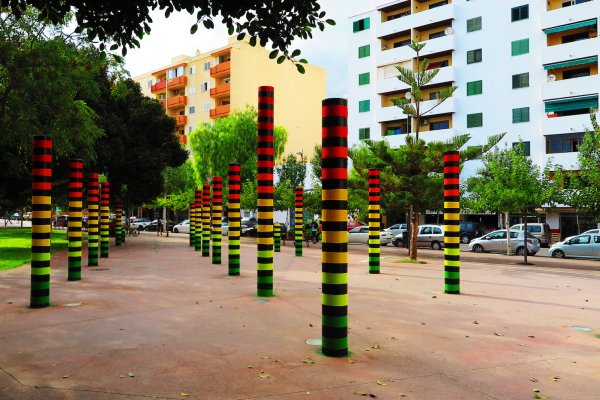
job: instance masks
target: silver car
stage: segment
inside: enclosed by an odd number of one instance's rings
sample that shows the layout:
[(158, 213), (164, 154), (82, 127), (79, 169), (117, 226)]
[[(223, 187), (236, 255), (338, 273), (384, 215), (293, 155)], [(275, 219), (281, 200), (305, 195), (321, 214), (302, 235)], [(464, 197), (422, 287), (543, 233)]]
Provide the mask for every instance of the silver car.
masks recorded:
[(564, 241), (555, 243), (549, 250), (549, 256), (556, 258), (564, 258), (568, 257), (579, 258), (600, 258), (600, 234), (596, 233), (597, 234), (584, 234), (572, 237)]
[[(422, 247), (429, 247), (435, 250), (442, 250), (444, 243), (444, 231), (442, 226), (436, 225), (422, 225), (418, 227), (417, 242), (417, 246)], [(403, 234), (399, 234), (394, 237), (392, 243), (396, 246), (401, 246), (403, 239)]]
[[(495, 252), (502, 253), (507, 251), (507, 230), (498, 230), (489, 233), (479, 238), (473, 239), (469, 244), (469, 251), (478, 253), (491, 252)], [(510, 231), (510, 242), (511, 252), (522, 256), (524, 252), (524, 231)], [(540, 241), (528, 232), (527, 235), (527, 244), (528, 254), (534, 256), (540, 249)]]
[(173, 227), (173, 232), (176, 233), (190, 233), (190, 221), (191, 220), (187, 219), (181, 222)]
[(393, 237), (407, 231), (407, 224), (405, 223), (400, 223), (392, 225), (391, 226), (383, 230), (392, 233)]
[[(354, 228), (348, 232), (348, 243), (359, 243), (368, 244), (369, 230), (369, 226), (359, 226)], [(384, 231), (380, 231), (380, 246), (386, 246), (391, 242), (393, 237), (391, 233)]]

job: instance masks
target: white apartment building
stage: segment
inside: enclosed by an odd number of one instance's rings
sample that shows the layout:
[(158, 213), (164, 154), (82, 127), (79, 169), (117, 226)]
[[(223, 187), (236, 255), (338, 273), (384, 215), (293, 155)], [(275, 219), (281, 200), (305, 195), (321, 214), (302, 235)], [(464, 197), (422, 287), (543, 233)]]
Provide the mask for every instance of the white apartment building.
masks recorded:
[[(388, 140), (391, 145), (400, 145), (411, 128), (405, 114), (389, 100), (407, 95), (408, 87), (396, 78), (396, 65), (415, 66), (415, 53), (407, 45), (412, 40), (427, 43), (421, 54), (430, 60), (430, 68), (441, 68), (438, 74), (424, 92), (432, 104), (439, 89), (454, 85), (458, 88), (452, 97), (420, 120), (420, 137), (426, 140), (444, 140), (458, 134), (469, 133), (472, 138), (468, 146), (483, 145), (489, 135), (506, 132), (503, 145), (510, 146), (523, 140), (531, 158), (542, 167), (551, 160), (567, 169), (577, 169), (578, 146), (585, 131), (590, 128), (589, 107), (597, 107), (600, 84), (598, 73), (598, 59), (600, 44), (597, 31), (600, 14), (600, 0), (401, 0), (390, 2), (350, 18), (354, 32), (350, 33), (349, 80), (349, 145), (357, 144), (361, 139)], [(539, 210), (539, 219), (549, 223), (555, 234), (570, 234), (573, 230), (575, 215), (573, 210), (563, 208)], [(473, 174), (481, 165), (480, 161), (466, 162), (462, 175), (463, 179)]]

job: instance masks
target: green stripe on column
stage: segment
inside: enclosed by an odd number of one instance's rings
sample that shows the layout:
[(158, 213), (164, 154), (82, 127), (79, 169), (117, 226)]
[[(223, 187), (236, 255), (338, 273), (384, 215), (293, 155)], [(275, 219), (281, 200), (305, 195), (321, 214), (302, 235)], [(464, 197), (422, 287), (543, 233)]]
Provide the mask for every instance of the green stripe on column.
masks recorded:
[(274, 227), (274, 251), (276, 252), (280, 252), (281, 250), (281, 224), (275, 222)]
[(68, 228), (68, 281), (76, 281), (81, 279), (82, 234), (82, 218), (83, 196), (83, 163), (81, 159), (70, 160), (69, 167), (69, 205)]

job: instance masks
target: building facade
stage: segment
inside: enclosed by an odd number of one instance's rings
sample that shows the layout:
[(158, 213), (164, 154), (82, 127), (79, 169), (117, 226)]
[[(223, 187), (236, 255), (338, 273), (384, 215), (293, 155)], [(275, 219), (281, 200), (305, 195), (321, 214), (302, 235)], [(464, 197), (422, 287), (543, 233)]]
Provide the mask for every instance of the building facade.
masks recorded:
[(275, 87), (275, 125), (284, 127), (289, 131), (285, 154), (301, 152), (307, 157), (311, 157), (314, 145), (321, 142), (321, 101), (326, 97), (326, 70), (310, 64), (305, 64), (305, 74), (298, 73), (294, 65), (289, 61), (279, 64), (269, 58), (267, 50), (259, 46), (253, 47), (246, 42), (230, 38), (226, 46), (204, 53), (197, 52), (194, 56), (181, 55), (173, 58), (170, 65), (157, 71), (151, 71), (132, 78), (139, 83), (144, 94), (162, 101), (167, 114), (175, 118), (182, 143), (187, 143), (187, 135), (200, 125), (228, 115), (235, 110), (242, 110), (249, 106), (257, 108), (258, 102), (258, 87), (266, 85)]
[[(577, 170), (578, 146), (585, 131), (591, 128), (589, 109), (598, 106), (600, 83), (598, 72), (598, 59), (600, 44), (597, 31), (600, 14), (600, 0), (401, 0), (387, 3), (369, 11), (351, 17), (349, 73), (349, 143), (358, 144), (362, 139), (387, 140), (393, 145), (403, 144), (406, 132), (414, 132), (414, 127), (398, 107), (393, 106), (390, 98), (405, 97), (410, 88), (396, 78), (398, 65), (416, 69), (415, 53), (407, 45), (412, 40), (426, 43), (421, 55), (429, 59), (431, 68), (440, 68), (439, 73), (425, 89), (425, 110), (436, 104), (436, 94), (441, 89), (457, 85), (454, 96), (437, 107), (419, 121), (420, 136), (426, 140), (445, 140), (457, 134), (469, 133), (472, 138), (467, 146), (481, 146), (490, 135), (507, 132), (502, 145), (512, 146), (522, 140), (528, 154), (536, 164), (543, 166), (550, 161), (568, 170)], [(538, 209), (538, 218), (549, 223), (555, 233), (570, 234), (575, 216), (573, 209)], [(461, 178), (472, 176), (481, 165), (480, 161), (466, 162)]]

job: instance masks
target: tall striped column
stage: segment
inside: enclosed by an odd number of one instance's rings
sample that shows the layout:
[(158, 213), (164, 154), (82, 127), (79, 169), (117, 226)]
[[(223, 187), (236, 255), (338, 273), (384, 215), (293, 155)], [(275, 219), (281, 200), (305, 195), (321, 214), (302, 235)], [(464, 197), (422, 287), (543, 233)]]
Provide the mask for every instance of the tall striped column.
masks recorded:
[(348, 150), (347, 136), (348, 138), (347, 119), (348, 115), (347, 100), (337, 98), (323, 99), (322, 118), (322, 252), (322, 353), (328, 356), (339, 357), (348, 355), (348, 259), (347, 251), (348, 243), (347, 223), (348, 211), (348, 187), (347, 180)]
[(368, 176), (368, 185), (369, 183), (368, 196), (369, 202), (368, 209), (369, 213), (368, 217), (369, 229), (369, 237), (368, 241), (369, 249), (369, 274), (380, 274), (380, 232), (381, 228), (380, 201), (380, 169), (369, 169)]
[(448, 151), (444, 153), (444, 256), (445, 278), (445, 293), (452, 294), (460, 294), (460, 192), (459, 188), (460, 182), (460, 155), (458, 151)]
[(116, 216), (115, 227), (115, 246), (120, 246), (122, 243), (122, 228), (123, 230), (122, 221), (123, 211), (122, 206), (123, 208), (122, 201), (120, 200), (115, 200), (115, 212)]
[(221, 228), (222, 220), (222, 177), (218, 176), (214, 176), (212, 182), (212, 190), (213, 194), (212, 209), (212, 232), (213, 236), (212, 257), (212, 264), (221, 264), (221, 254), (222, 232)]
[(190, 203), (189, 208), (189, 223), (190, 227), (189, 238), (189, 246), (195, 248), (196, 232), (196, 224), (195, 203)]
[(194, 245), (195, 251), (201, 252), (203, 247), (202, 228), (204, 221), (202, 220), (203, 198), (203, 193), (202, 189), (196, 189), (195, 192), (194, 215), (193, 217), (194, 227)]
[(68, 195), (69, 199), (68, 234), (68, 281), (81, 280), (82, 248), (82, 219), (83, 197), (83, 164), (82, 160), (77, 159), (75, 160), (70, 160), (69, 167), (70, 167), (69, 176), (69, 191)]
[(240, 199), (241, 191), (241, 168), (239, 163), (230, 163), (228, 170), (228, 187), (229, 191), (228, 198), (228, 223), (229, 227), (228, 232), (228, 276), (234, 276), (240, 275), (240, 246), (241, 224)]
[(34, 136), (32, 150), (32, 208), (31, 285), (30, 308), (42, 308), (50, 306), (50, 268), (51, 256), (50, 252), (51, 236), (51, 200), (52, 178), (52, 138), (47, 136)]
[[(121, 244), (124, 244), (126, 240), (126, 239), (128, 224), (125, 226), (124, 227), (121, 221)], [(124, 208), (122, 203), (121, 201), (121, 206), (122, 216), (124, 216), (126, 217), (126, 221), (129, 221), (129, 218), (128, 213), (126, 208)]]
[(202, 216), (202, 257), (210, 257), (210, 192), (210, 184), (203, 184), (202, 197), (203, 202), (202, 205), (201, 218)]
[(303, 237), (303, 187), (299, 186), (295, 188), (295, 226), (294, 233), (295, 255), (299, 257), (303, 256), (302, 255)]
[(88, 266), (98, 266), (99, 250), (99, 205), (100, 201), (99, 192), (98, 173), (89, 173), (88, 176)]
[(279, 223), (275, 223), (274, 226), (274, 252), (280, 252), (281, 250), (281, 224)]
[(100, 219), (100, 258), (109, 258), (109, 216), (110, 212), (109, 209), (110, 185), (108, 181), (106, 181), (101, 184), (101, 196)]
[(258, 159), (257, 163), (258, 171), (257, 193), (258, 213), (257, 240), (257, 295), (265, 297), (273, 296), (273, 260), (274, 256), (273, 247), (273, 197), (274, 137), (273, 133), (274, 125), (274, 88), (270, 86), (261, 86), (258, 90), (258, 142), (257, 153)]

